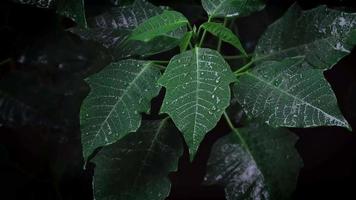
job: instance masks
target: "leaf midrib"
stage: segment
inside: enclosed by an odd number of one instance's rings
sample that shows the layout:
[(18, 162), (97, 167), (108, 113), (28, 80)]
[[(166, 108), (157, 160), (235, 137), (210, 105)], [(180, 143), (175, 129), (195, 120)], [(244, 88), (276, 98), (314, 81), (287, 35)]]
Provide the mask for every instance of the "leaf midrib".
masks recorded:
[[(126, 95), (133, 85), (137, 80), (143, 73), (144, 72), (150, 67), (150, 63), (144, 63), (144, 66), (134, 79), (131, 81), (124, 91), (119, 97), (117, 101), (113, 106), (113, 107), (110, 111), (108, 115), (101, 124), (100, 127), (94, 137), (94, 138), (98, 137), (99, 133), (103, 130), (103, 126), (108, 120), (112, 114), (113, 112), (116, 108), (119, 102), (121, 102), (123, 97)], [(93, 145), (94, 141), (94, 139), (92, 143), (91, 141), (91, 145)], [(105, 133), (104, 130), (103, 133)], [(128, 113), (130, 116), (129, 112)], [(106, 138), (106, 133), (105, 136)]]
[(147, 149), (146, 153), (143, 160), (142, 159), (141, 165), (139, 169), (137, 175), (136, 173), (135, 179), (133, 185), (134, 186), (136, 186), (138, 179), (141, 176), (142, 172), (143, 169), (147, 160), (149, 156), (150, 155), (151, 155), (153, 147), (156, 143), (158, 137), (161, 132), (161, 131), (165, 126), (169, 119), (168, 117), (164, 119), (163, 119), (156, 131), (152, 140), (148, 148)]
[[(255, 54), (255, 60), (257, 61), (264, 60), (269, 58), (280, 54), (289, 52), (290, 51), (295, 50), (299, 48), (303, 48), (305, 47), (321, 41), (328, 41), (328, 40), (337, 37), (332, 35), (324, 38), (317, 39), (311, 42), (298, 45), (290, 47), (276, 51), (270, 54), (261, 54), (260, 53), (261, 57), (257, 56), (256, 52)], [(293, 56), (304, 55), (298, 52), (298, 55), (295, 55)], [(334, 48), (329, 42), (326, 43), (328, 44)], [(345, 37), (340, 37), (339, 36), (340, 40), (344, 38)]]
[(246, 72), (245, 75), (247, 75), (260, 81), (264, 83), (272, 88), (274, 88), (278, 91), (294, 99), (296, 99), (313, 108), (323, 113), (328, 117), (337, 121), (344, 125), (346, 127), (350, 127), (343, 121), (339, 120), (339, 119), (334, 117), (326, 112), (315, 106), (311, 104), (310, 103), (303, 100), (298, 97), (283, 90), (278, 87), (277, 87), (269, 82), (264, 80), (252, 73), (248, 72)]

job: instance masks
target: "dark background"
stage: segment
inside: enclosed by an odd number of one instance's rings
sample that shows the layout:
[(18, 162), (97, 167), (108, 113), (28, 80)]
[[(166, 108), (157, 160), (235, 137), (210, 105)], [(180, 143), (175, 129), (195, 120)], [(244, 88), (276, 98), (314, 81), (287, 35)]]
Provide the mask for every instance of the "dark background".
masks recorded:
[[(53, 10), (46, 10), (21, 5), (2, 0), (0, 6), (0, 94), (7, 98), (0, 98), (0, 184), (0, 199), (20, 199), (35, 200), (44, 199), (65, 200), (92, 199), (91, 180), (93, 165), (86, 171), (82, 170), (83, 160), (81, 152), (79, 121), (78, 115), (81, 102), (89, 90), (82, 79), (104, 67), (110, 60), (106, 50), (92, 42), (83, 41), (63, 30), (73, 25), (71, 21), (58, 17)], [(300, 172), (294, 199), (356, 199), (356, 135), (342, 128), (332, 127), (322, 127), (309, 129), (292, 129), (300, 138), (296, 146), (305, 163)], [(216, 128), (207, 135), (199, 150), (197, 159), (189, 165), (187, 151), (180, 160), (179, 171), (170, 175), (173, 184), (170, 200), (224, 199), (223, 188), (200, 185), (205, 173), (205, 166), (212, 144), (220, 137), (230, 131), (228, 127), (222, 120)], [(342, 112), (353, 128), (356, 129), (356, 54), (355, 50), (325, 74), (336, 94)], [(270, 23), (279, 18), (294, 1), (290, 0), (269, 0), (264, 11), (236, 20), (240, 36), (249, 51), (253, 50), (258, 38)], [(184, 13), (192, 23), (199, 24), (206, 18), (203, 10), (197, 5), (198, 1), (178, 0), (180, 1), (150, 1), (156, 4), (168, 5)], [(331, 0), (327, 1), (299, 0), (300, 5), (306, 9), (326, 3), (329, 7), (356, 11), (356, 6), (351, 3), (355, 0)], [(91, 16), (106, 9), (105, 1), (87, 0), (87, 14)], [(232, 50), (224, 45), (223, 51), (227, 54), (233, 54)], [(174, 51), (160, 55), (158, 58), (168, 58)], [(156, 105), (161, 101), (160, 97), (155, 99), (153, 104)]]

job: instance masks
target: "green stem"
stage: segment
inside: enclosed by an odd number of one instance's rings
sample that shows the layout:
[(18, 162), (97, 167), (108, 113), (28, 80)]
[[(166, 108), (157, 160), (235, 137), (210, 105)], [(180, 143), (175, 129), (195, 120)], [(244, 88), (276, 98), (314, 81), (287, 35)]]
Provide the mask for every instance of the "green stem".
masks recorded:
[(152, 66), (156, 67), (160, 70), (165, 70), (166, 68), (167, 67), (157, 64), (153, 63)]
[[(205, 38), (206, 34), (207, 31), (204, 29), (201, 39), (199, 43), (198, 47), (201, 47)], [(211, 22), (211, 19), (213, 18), (209, 17), (207, 22)], [(199, 30), (201, 29), (201, 25), (198, 30), (198, 35), (200, 31)]]
[(193, 31), (193, 29), (190, 23), (188, 23), (188, 27), (190, 31)]
[(252, 65), (255, 61), (252, 59), (250, 62), (245, 65), (234, 72), (236, 76), (237, 75), (242, 73), (240, 72), (243, 72), (252, 66)]
[(238, 137), (243, 147), (251, 154), (251, 153), (248, 146), (246, 142), (241, 135), (238, 129), (234, 127), (234, 126), (226, 112), (224, 112), (224, 116), (230, 128)]
[[(224, 57), (224, 58), (229, 60), (240, 59), (246, 58), (246, 56), (242, 54), (237, 55), (225, 56)], [(246, 54), (250, 57), (253, 55), (251, 54)]]
[(152, 62), (158, 64), (168, 64), (169, 62), (170, 61), (162, 60), (149, 60)]
[[(222, 41), (220, 37), (218, 41), (217, 51), (220, 52), (221, 51)], [(227, 18), (224, 18), (224, 23), (223, 21), (224, 28), (227, 24)]]

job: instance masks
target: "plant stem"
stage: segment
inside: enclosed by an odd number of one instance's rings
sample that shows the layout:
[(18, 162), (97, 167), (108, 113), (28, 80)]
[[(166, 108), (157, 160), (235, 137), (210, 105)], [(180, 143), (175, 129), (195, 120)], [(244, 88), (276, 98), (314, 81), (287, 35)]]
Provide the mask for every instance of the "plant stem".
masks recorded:
[[(241, 59), (246, 58), (246, 56), (242, 54), (240, 54), (238, 55), (224, 56), (225, 59), (233, 60), (234, 59)], [(251, 55), (252, 54), (248, 54), (249, 58)]]
[(152, 66), (156, 67), (160, 70), (164, 70), (167, 68), (165, 66), (153, 63)]
[(224, 112), (224, 116), (230, 128), (238, 137), (243, 147), (251, 154), (251, 153), (248, 146), (246, 142), (241, 135), (238, 129), (234, 127), (234, 126), (226, 112)]
[(150, 61), (155, 63), (158, 64), (168, 64), (169, 62), (170, 61), (162, 60), (150, 60)]
[(252, 59), (250, 62), (245, 65), (234, 72), (236, 75), (239, 75), (242, 71), (243, 73), (246, 69), (250, 68), (250, 67), (255, 61)]
[[(221, 51), (222, 41), (220, 37), (218, 41), (217, 51), (220, 52)], [(224, 18), (224, 23), (223, 21), (224, 28), (227, 24), (227, 18)]]
[[(206, 30), (204, 29), (201, 39), (199, 43), (198, 47), (201, 47), (205, 38), (206, 34)], [(210, 22), (212, 18), (210, 17), (209, 17), (207, 22)], [(200, 29), (201, 29), (201, 25), (198, 30), (198, 34)]]

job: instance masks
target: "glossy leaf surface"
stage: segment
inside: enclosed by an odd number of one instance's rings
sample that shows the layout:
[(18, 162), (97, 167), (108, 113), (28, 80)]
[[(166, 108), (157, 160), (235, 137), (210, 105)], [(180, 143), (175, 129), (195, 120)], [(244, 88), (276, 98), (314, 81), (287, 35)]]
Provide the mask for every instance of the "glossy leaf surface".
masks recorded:
[(129, 38), (131, 40), (136, 40), (143, 41), (147, 42), (158, 36), (160, 36), (166, 34), (179, 28), (185, 26), (189, 23), (187, 19), (180, 13), (175, 11), (169, 11), (165, 10), (162, 14), (152, 17), (142, 23), (136, 28), (133, 31)]
[(202, 5), (210, 17), (227, 17), (244, 16), (248, 15), (252, 13), (263, 9), (265, 5), (263, 1), (261, 0), (202, 0)]
[(79, 25), (80, 27), (85, 28), (87, 27), (87, 24), (85, 14), (84, 0), (59, 0), (57, 3), (57, 12), (62, 15), (71, 19)]
[(356, 25), (356, 13), (348, 13), (330, 9), (325, 6), (321, 6), (311, 10), (306, 11), (302, 11), (300, 7), (295, 4), (288, 10), (284, 16), (271, 25), (269, 27), (260, 40), (255, 51), (255, 58), (261, 60), (280, 60), (287, 57), (301, 56), (305, 56), (308, 64), (316, 68), (325, 69), (329, 69), (345, 56), (349, 54), (353, 46), (347, 43), (346, 41), (351, 31)]
[(239, 39), (230, 29), (226, 28), (223, 24), (219, 23), (211, 22), (207, 22), (203, 24), (202, 23), (202, 28), (206, 30), (215, 36), (219, 38), (223, 41), (228, 43), (232, 45), (236, 48), (243, 54), (247, 56), (247, 55)]
[(180, 131), (182, 132), (189, 147), (189, 151), (192, 159), (206, 133), (215, 127), (225, 109), (229, 105), (230, 99), (230, 93), (229, 84), (236, 80), (229, 66), (221, 55), (217, 51), (203, 48), (195, 48), (177, 55), (173, 57), (168, 65), (164, 74), (159, 80), (159, 83), (166, 88), (166, 93), (163, 104), (161, 108), (161, 112), (169, 114)]
[(80, 117), (82, 136), (83, 153), (85, 159), (98, 147), (113, 143), (127, 134), (136, 131), (139, 127), (141, 123), (141, 112), (149, 112), (151, 99), (157, 95), (160, 89), (156, 82), (160, 76), (159, 70), (150, 65), (152, 63), (135, 60), (124, 60), (119, 62), (110, 64), (98, 73), (91, 76), (86, 80), (90, 86), (91, 91), (84, 101), (81, 108)]
[(162, 14), (164, 10), (163, 8), (154, 6), (153, 4), (143, 0), (136, 0), (132, 5), (113, 8), (109, 11), (92, 19), (88, 23), (90, 28), (89, 30), (81, 29), (71, 29), (72, 32), (87, 40), (92, 40), (97, 42), (110, 49), (115, 59), (120, 59), (134, 55), (147, 56), (155, 54), (169, 50), (179, 45), (180, 42), (186, 31), (186, 27), (181, 27), (176, 30), (170, 32), (154, 38), (148, 42), (131, 40), (127, 41), (134, 30), (141, 24), (152, 17)]
[(168, 119), (158, 121), (143, 121), (142, 127), (136, 132), (132, 133), (116, 143), (103, 148), (93, 160), (96, 165), (94, 177), (94, 194), (96, 200), (118, 199), (133, 200), (143, 199), (148, 200), (163, 200), (169, 195), (171, 184), (168, 178), (168, 174), (173, 171), (177, 170), (178, 160), (183, 152), (183, 144), (178, 131)]
[(329, 84), (325, 79), (323, 75), (323, 70), (310, 67), (303, 63), (305, 58), (298, 57), (288, 58), (280, 62), (272, 61), (263, 63), (257, 66), (253, 70), (243, 73), (234, 86), (234, 92), (247, 115), (252, 118), (256, 118), (272, 126), (277, 127), (281, 126), (288, 127), (306, 127), (329, 126), (338, 126), (350, 128), (348, 123), (342, 115), (338, 107), (337, 100)]
[(207, 165), (207, 174), (204, 180), (205, 184), (218, 184), (224, 186), (225, 190), (226, 199), (231, 200), (266, 200), (270, 199), (277, 200), (283, 200), (290, 199), (296, 185), (299, 170), (302, 166), (302, 161), (294, 147), (298, 138), (286, 129), (281, 128), (275, 129), (268, 126), (255, 123), (251, 123), (245, 128), (238, 129), (241, 139), (234, 132), (218, 140), (214, 145)]

